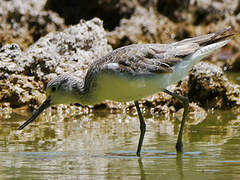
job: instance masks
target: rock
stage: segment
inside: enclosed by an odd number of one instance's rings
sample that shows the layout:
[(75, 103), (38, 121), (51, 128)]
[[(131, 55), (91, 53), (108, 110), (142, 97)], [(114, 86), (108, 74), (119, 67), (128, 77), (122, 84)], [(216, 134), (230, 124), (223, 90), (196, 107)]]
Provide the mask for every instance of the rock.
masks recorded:
[(176, 21), (180, 20), (181, 14), (181, 13), (183, 10), (187, 10), (189, 6), (190, 0), (172, 0), (164, 1), (158, 0), (156, 5), (157, 7), (158, 12), (166, 16), (171, 19), (171, 20)]
[[(129, 18), (122, 18), (118, 27), (108, 33), (108, 40), (114, 49), (123, 46), (135, 43), (168, 43), (186, 38), (216, 31), (230, 25), (237, 34), (239, 31), (240, 27), (238, 18), (229, 14), (235, 11), (237, 6), (238, 0), (230, 1), (232, 0), (224, 0), (220, 2), (216, 0), (206, 1), (199, 1), (191, 0), (189, 4), (188, 4), (188, 0), (181, 1), (177, 0), (161, 1), (156, 0), (150, 1), (144, 5), (145, 1), (143, 0), (142, 5), (139, 0), (139, 5), (136, 6), (135, 10)], [(239, 38), (234, 37), (230, 47), (239, 50), (240, 44)], [(187, 10), (187, 3), (190, 7)], [(169, 11), (172, 13), (164, 13)]]
[[(179, 32), (179, 29), (182, 29), (182, 26), (177, 26), (166, 17), (161, 15), (158, 15), (154, 9), (150, 7), (150, 10), (141, 7), (137, 7), (134, 13), (130, 19), (122, 19), (120, 23), (120, 27), (118, 27), (113, 31), (108, 33), (107, 35), (109, 43), (115, 48), (131, 44), (140, 43), (161, 43), (159, 42), (169, 43), (174, 41), (173, 39), (177, 37), (181, 39), (185, 38), (188, 33), (187, 33), (182, 36), (174, 32)], [(185, 30), (181, 31), (185, 33)]]
[(24, 70), (20, 61), (17, 60), (22, 56), (22, 51), (20, 48), (18, 44), (8, 44), (0, 48), (0, 80), (6, 78), (11, 74), (19, 74), (23, 72)]
[(7, 43), (14, 43), (12, 42), (18, 43), (24, 50), (31, 44), (42, 36), (43, 36), (50, 32), (61, 30), (65, 27), (64, 22), (57, 14), (51, 11), (46, 11), (43, 9), (46, 1), (30, 0), (26, 1), (22, 0), (13, 0), (9, 1), (7, 0), (2, 0), (0, 4), (0, 19), (1, 23), (0, 28), (0, 40), (3, 45)]
[(44, 95), (42, 91), (45, 89), (39, 87), (41, 83), (34, 81), (34, 77), (31, 77), (22, 75), (10, 74), (7, 79), (0, 80), (0, 90), (1, 88), (0, 97), (0, 103), (6, 103), (4, 102), (11, 103), (8, 105), (12, 108), (19, 108), (30, 104), (30, 109), (32, 105), (37, 105), (44, 100)]
[(22, 58), (23, 63), (25, 64), (24, 67), (27, 75), (33, 75), (36, 79), (44, 81), (49, 81), (54, 75), (64, 73), (62, 72), (73, 73), (77, 76), (83, 79), (84, 76), (90, 64), (97, 59), (103, 56), (112, 51), (112, 48), (108, 45), (105, 37), (106, 33), (102, 25), (102, 21), (96, 18), (86, 22), (83, 20), (78, 24), (58, 33), (50, 33), (46, 36), (40, 39), (33, 45), (27, 49)]
[(193, 67), (191, 71), (190, 70), (188, 85), (188, 96), (190, 100), (191, 101), (195, 102), (205, 108), (227, 108), (240, 105), (240, 86), (238, 85), (231, 84), (228, 80), (224, 75), (222, 70), (218, 67), (217, 66), (206, 63), (201, 62)]
[(194, 0), (192, 1), (191, 2), (191, 12), (194, 16), (194, 23), (195, 25), (204, 24), (209, 24), (213, 22), (222, 21), (224, 18), (229, 17), (228, 13), (232, 14), (237, 10), (238, 0), (224, 0), (220, 2), (216, 0), (197, 0), (199, 1)]

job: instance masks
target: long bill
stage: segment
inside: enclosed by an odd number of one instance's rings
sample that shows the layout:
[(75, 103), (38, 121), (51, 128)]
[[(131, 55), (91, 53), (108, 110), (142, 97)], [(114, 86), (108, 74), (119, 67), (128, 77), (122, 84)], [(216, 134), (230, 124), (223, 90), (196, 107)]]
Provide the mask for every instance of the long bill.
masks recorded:
[(48, 108), (51, 104), (50, 101), (51, 103), (51, 99), (49, 96), (43, 103), (34, 113), (27, 121), (18, 128), (18, 130), (21, 130), (36, 119), (43, 110)]

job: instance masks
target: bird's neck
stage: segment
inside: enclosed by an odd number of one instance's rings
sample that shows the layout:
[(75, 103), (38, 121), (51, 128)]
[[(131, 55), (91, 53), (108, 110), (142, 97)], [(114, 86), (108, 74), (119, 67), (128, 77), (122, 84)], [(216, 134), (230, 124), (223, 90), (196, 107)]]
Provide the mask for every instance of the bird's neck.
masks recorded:
[(73, 82), (69, 88), (70, 89), (72, 89), (70, 93), (68, 94), (70, 95), (69, 99), (71, 102), (72, 103), (78, 103), (82, 105), (89, 105), (94, 104), (97, 102), (92, 102), (94, 98), (92, 96), (91, 90), (93, 90), (90, 86), (92, 85), (88, 82), (87, 84), (85, 80), (73, 78), (72, 81)]

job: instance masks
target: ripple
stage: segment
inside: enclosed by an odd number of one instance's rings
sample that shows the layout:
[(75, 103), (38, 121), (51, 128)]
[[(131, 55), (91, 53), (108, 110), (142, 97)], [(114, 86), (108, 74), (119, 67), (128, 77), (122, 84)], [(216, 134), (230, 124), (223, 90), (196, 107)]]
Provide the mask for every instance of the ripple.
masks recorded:
[[(141, 153), (141, 158), (166, 158), (170, 159), (178, 157), (176, 152), (169, 152), (161, 150), (143, 150)], [(114, 151), (109, 153), (108, 153), (103, 156), (103, 157), (108, 158), (128, 159), (134, 158), (138, 158), (140, 157), (136, 156), (136, 151)], [(183, 158), (191, 157), (195, 157), (204, 154), (201, 152), (186, 152), (183, 154)]]

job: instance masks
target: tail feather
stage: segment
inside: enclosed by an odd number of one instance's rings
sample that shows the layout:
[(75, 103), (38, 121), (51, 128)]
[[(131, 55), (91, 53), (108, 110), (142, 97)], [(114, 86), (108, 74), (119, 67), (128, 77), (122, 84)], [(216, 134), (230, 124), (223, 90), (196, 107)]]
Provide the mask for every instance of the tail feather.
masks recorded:
[(233, 34), (223, 35), (228, 32), (232, 29), (229, 25), (229, 27), (224, 28), (214, 33), (206, 34), (208, 35), (203, 35), (192, 38), (185, 39), (181, 41), (174, 43), (175, 45), (179, 45), (187, 43), (196, 43), (200, 45), (198, 46), (204, 46), (217, 42), (222, 41), (232, 36)]
[(235, 34), (232, 34), (234, 33), (223, 36), (219, 37), (220, 38), (213, 39), (209, 41), (204, 44), (200, 45), (203, 46), (204, 46), (212, 44), (223, 41), (228, 39)]
[(198, 50), (191, 54), (185, 57), (182, 61), (175, 65), (175, 69), (173, 73), (171, 74), (175, 74), (173, 76), (174, 79), (172, 80), (175, 82), (179, 81), (182, 77), (185, 77), (188, 73), (188, 72), (192, 67), (192, 66), (196, 64), (202, 59), (206, 57), (211, 54), (215, 50), (220, 48), (227, 44), (230, 40), (228, 39), (222, 41), (210, 44), (209, 45), (200, 47)]

